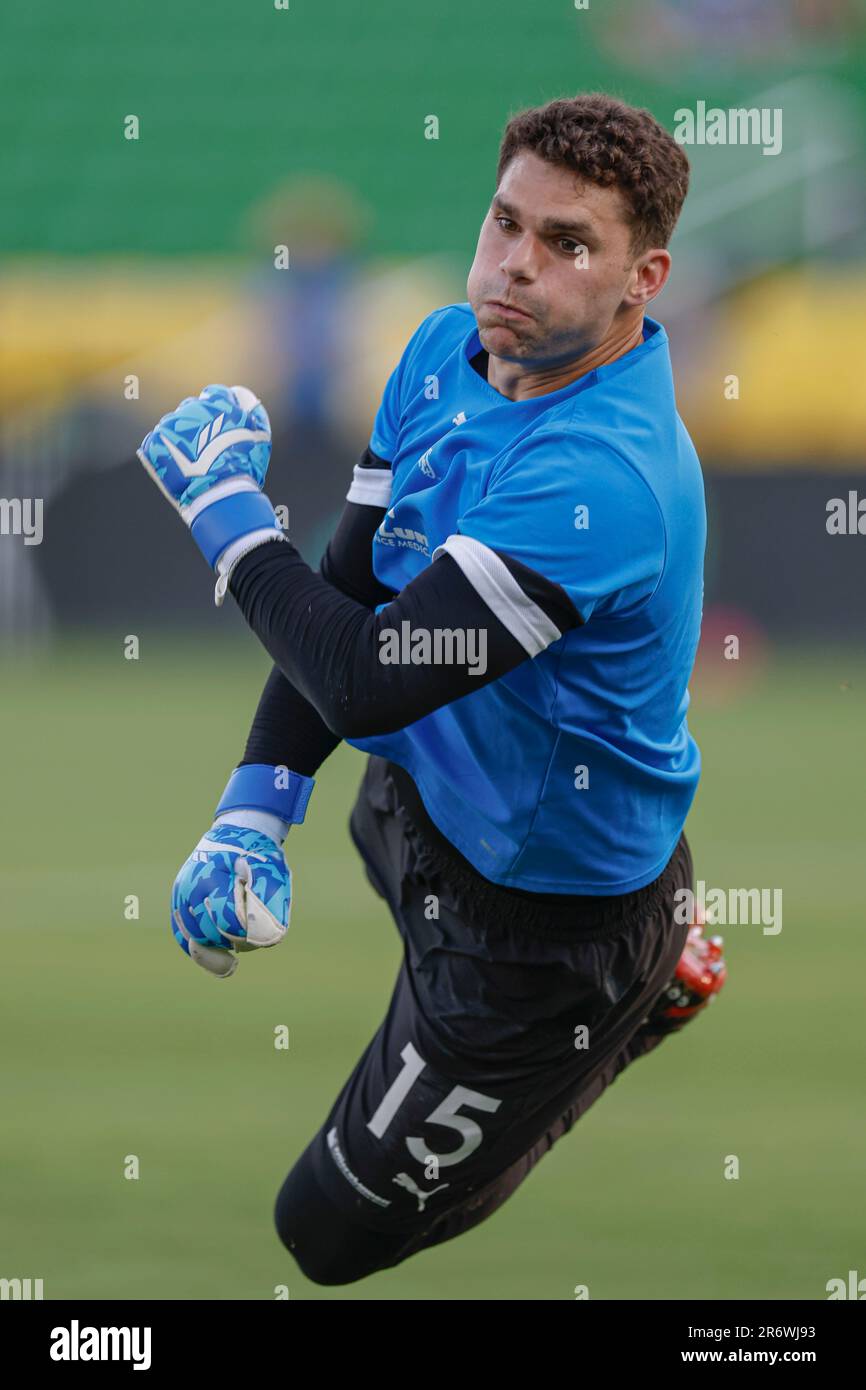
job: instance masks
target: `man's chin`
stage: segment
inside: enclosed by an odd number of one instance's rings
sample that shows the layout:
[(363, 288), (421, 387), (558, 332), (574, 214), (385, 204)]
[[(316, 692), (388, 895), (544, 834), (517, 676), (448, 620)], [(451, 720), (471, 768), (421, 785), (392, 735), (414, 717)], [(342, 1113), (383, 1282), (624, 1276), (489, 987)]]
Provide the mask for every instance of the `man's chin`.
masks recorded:
[(478, 332), (479, 340), (486, 351), (491, 355), (509, 360), (522, 359), (528, 346), (525, 342), (519, 325), (497, 324), (486, 326), (479, 325)]

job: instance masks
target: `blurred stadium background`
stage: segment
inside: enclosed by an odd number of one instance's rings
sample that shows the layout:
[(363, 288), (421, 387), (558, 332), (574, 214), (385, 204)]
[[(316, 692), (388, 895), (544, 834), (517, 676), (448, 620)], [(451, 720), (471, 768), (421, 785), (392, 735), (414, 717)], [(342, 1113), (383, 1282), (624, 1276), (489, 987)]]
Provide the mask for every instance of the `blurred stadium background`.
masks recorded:
[[(826, 534), (826, 502), (864, 488), (866, 251), (866, 14), (855, 0), (627, 0), (579, 11), (567, 0), (448, 0), (410, 10), (396, 0), (254, 9), (237, 0), (80, 9), (49, 0), (0, 20), (0, 498), (44, 498), (43, 543), (0, 534), (0, 677), (3, 689), (3, 1197), (0, 1201), (0, 1277), (44, 1277), (46, 1297), (268, 1299), (281, 1282), (299, 1299), (561, 1299), (586, 1282), (593, 1298), (823, 1298), (827, 1279), (865, 1265), (862, 1204), (866, 1132), (862, 1087), (864, 622), (863, 537)], [(688, 826), (698, 873), (709, 885), (782, 888), (784, 930), (728, 927), (729, 987), (707, 1018), (628, 1071), (492, 1221), (396, 1271), (347, 1289), (317, 1289), (296, 1272), (269, 1225), (272, 1198), (381, 1018), (398, 964), (397, 936), (361, 873), (345, 824), (364, 760), (345, 746), (323, 768), (307, 825), (289, 837), (297, 898), (291, 940), (277, 957), (245, 958), (232, 985), (220, 988), (179, 956), (167, 928), (168, 888), (240, 755), (269, 661), (233, 609), (214, 610), (207, 569), (133, 457), (135, 444), (165, 409), (210, 381), (251, 383), (267, 403), (276, 433), (269, 494), (289, 509), (289, 533), (314, 565), (337, 516), (387, 376), (410, 333), (432, 307), (462, 299), (506, 116), (521, 107), (595, 88), (648, 107), (672, 130), (678, 107), (781, 107), (784, 148), (689, 147), (694, 184), (674, 243), (674, 282), (651, 310), (670, 331), (681, 411), (705, 464), (709, 514), (705, 622), (689, 720), (704, 752), (704, 779)], [(741, 1181), (722, 1181), (726, 1154), (740, 1156)], [(140, 1155), (141, 1181), (123, 1180), (125, 1155)], [(290, 1051), (274, 1051), (273, 1028), (289, 1025)], [(726, 635), (740, 637), (739, 661), (722, 658)], [(440, 118), (439, 140), (423, 138), (428, 115)], [(139, 920), (123, 916), (128, 894), (140, 898)], [(128, 635), (139, 637), (140, 659), (123, 658)], [(274, 268), (274, 246), (285, 244), (290, 268)]]

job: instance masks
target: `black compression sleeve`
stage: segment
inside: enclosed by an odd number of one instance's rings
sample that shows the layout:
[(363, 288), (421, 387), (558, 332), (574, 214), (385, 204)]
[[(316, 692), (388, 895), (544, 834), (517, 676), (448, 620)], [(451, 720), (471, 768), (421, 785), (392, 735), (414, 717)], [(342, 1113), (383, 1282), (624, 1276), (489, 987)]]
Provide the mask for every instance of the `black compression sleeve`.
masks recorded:
[[(284, 766), (312, 777), (341, 740), (330, 730), (314, 707), (295, 688), (275, 664), (268, 677), (257, 708), (241, 764), (259, 763)], [(393, 597), (394, 591), (378, 581), (372, 569), (372, 539), (386, 512), (386, 507), (347, 501), (336, 529), (328, 544), (319, 569), (324, 579), (343, 593), (370, 608)], [(357, 468), (371, 471), (369, 477), (390, 476), (390, 465), (367, 446)]]
[[(392, 598), (395, 592), (380, 582), (373, 572), (372, 554), (373, 538), (386, 513), (386, 506), (347, 501), (334, 534), (328, 544), (320, 565), (320, 572), (327, 581), (346, 595), (371, 608)], [(379, 479), (383, 475), (390, 480), (390, 465), (367, 448), (357, 466), (369, 477)]]
[[(377, 614), (335, 590), (322, 576), (312, 571), (289, 541), (262, 544), (238, 561), (228, 585), (246, 620), (289, 682), (314, 706), (329, 729), (342, 738), (360, 738), (404, 728), (444, 704), (474, 692), (529, 658), (526, 650), (482, 600), (448, 553), (429, 565)], [(461, 633), (468, 638), (462, 662), (405, 660), (407, 649), (421, 633), (432, 640), (437, 630)], [(580, 621), (563, 592), (548, 598), (549, 612), (562, 631)], [(382, 635), (395, 634), (401, 657), (395, 664), (385, 662)], [(468, 646), (469, 634), (475, 634), (475, 647)]]
[(261, 763), (273, 766), (284, 766), (293, 771), (312, 777), (342, 740), (330, 730), (317, 711), (274, 664), (264, 687), (247, 741), (241, 764)]

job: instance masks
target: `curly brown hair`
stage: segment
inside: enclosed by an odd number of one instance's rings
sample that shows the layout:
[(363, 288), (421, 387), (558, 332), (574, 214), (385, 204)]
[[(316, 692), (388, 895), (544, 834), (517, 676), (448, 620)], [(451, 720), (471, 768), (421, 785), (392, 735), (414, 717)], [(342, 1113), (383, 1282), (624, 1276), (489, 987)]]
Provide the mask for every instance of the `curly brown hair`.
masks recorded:
[(684, 151), (648, 110), (636, 108), (600, 92), (549, 101), (543, 106), (522, 110), (510, 118), (502, 136), (497, 167), (497, 186), (507, 165), (519, 151), (528, 150), (550, 163), (573, 170), (580, 178), (603, 187), (618, 187), (630, 211), (632, 253), (636, 255), (651, 247), (667, 247), (688, 190), (690, 165)]

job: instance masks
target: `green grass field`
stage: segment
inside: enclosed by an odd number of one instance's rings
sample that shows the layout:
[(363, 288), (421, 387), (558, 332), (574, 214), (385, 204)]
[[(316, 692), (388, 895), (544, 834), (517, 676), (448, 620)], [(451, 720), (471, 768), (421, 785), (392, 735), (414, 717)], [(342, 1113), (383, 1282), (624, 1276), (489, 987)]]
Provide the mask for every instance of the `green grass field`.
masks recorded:
[[(169, 933), (166, 903), (175, 871), (204, 828), (243, 743), (269, 663), (253, 640), (199, 652), (152, 635), (138, 663), (123, 660), (120, 644), (77, 643), (32, 663), (4, 663), (4, 803), (2, 898), (3, 1192), (0, 1216), (0, 1276), (43, 1277), (46, 1298), (268, 1299), (286, 1282), (292, 1299), (571, 1299), (576, 1284), (589, 1284), (591, 1299), (822, 1299), (828, 1278), (866, 1269), (862, 1206), (866, 1116), (863, 1100), (863, 736), (866, 663), (844, 651), (789, 653), (772, 661), (760, 687), (728, 706), (693, 706), (692, 726), (704, 752), (704, 779), (688, 826), (697, 872), (709, 885), (778, 887), (784, 892), (783, 930), (773, 937), (753, 925), (726, 929), (730, 983), (708, 1015), (627, 1070), (493, 1218), (464, 1237), (355, 1286), (323, 1289), (305, 1280), (281, 1246), (272, 1225), (272, 1203), (283, 1176), (313, 1133), (384, 1012), (399, 962), (398, 934), (363, 875), (345, 824), (364, 759), (344, 745), (322, 769), (306, 824), (288, 837), (296, 896), (290, 937), (278, 951), (243, 957), (235, 979), (216, 982), (180, 954)], [(140, 895), (141, 920), (125, 921), (124, 898)], [(290, 1027), (290, 1051), (274, 1051), (273, 1029)], [(739, 1157), (740, 1180), (723, 1179), (724, 1159)], [(124, 1159), (140, 1158), (140, 1180), (124, 1179)]]

